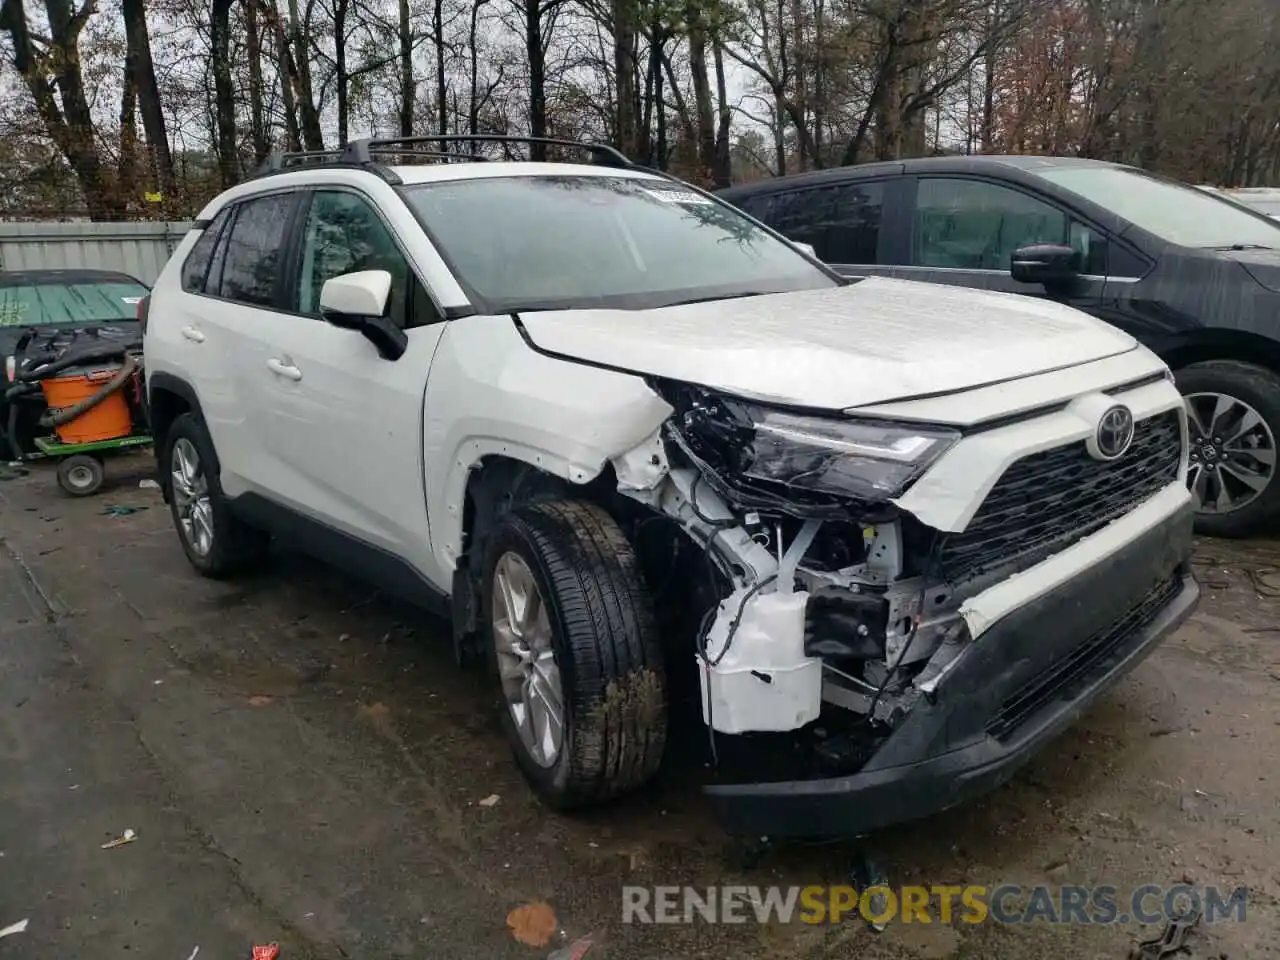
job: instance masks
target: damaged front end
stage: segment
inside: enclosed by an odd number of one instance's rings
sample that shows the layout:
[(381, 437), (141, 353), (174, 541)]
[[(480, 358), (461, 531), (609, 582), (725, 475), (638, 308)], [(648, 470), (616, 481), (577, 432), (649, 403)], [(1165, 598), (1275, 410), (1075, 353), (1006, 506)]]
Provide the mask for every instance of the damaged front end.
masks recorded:
[[(983, 640), (984, 653), (968, 657), (978, 632), (966, 620), (965, 603), (1095, 529), (1069, 518), (1013, 538), (1003, 517), (996, 549), (973, 538), (951, 547), (959, 532), (931, 528), (894, 502), (962, 438), (947, 426), (879, 422), (770, 407), (684, 384), (655, 382), (654, 387), (675, 411), (648, 443), (613, 462), (620, 492), (679, 524), (718, 575), (717, 597), (702, 614), (695, 638), (698, 695), (724, 782), (709, 788), (728, 827), (759, 835), (859, 833), (931, 812), (963, 798), (968, 767), (934, 769), (928, 799), (917, 806), (899, 794), (919, 792), (878, 770), (919, 769), (978, 745), (992, 746), (991, 717), (1053, 673), (1093, 632), (1093, 622), (1113, 623), (1157, 587), (1167, 592), (1138, 612), (1144, 630), (1165, 614), (1173, 593), (1186, 594), (1185, 557), (1190, 545), (1190, 513), (1159, 527), (1137, 557), (1108, 572), (1118, 587), (1093, 596), (1102, 617), (1079, 616), (1079, 589), (1050, 591), (1000, 626), (1023, 633), (1041, 616), (1058, 617), (1035, 650), (1013, 635)], [(1172, 461), (1155, 436), (1123, 500), (1099, 500), (1094, 513), (1106, 520), (1177, 479), (1180, 444), (1175, 437)], [(1062, 697), (1067, 681), (1085, 685), (1117, 644), (1104, 649), (1040, 698)], [(867, 776), (867, 788), (884, 794), (871, 806), (857, 798)], [(747, 769), (755, 783), (733, 783)], [(1103, 476), (1108, 491), (1119, 483)]]

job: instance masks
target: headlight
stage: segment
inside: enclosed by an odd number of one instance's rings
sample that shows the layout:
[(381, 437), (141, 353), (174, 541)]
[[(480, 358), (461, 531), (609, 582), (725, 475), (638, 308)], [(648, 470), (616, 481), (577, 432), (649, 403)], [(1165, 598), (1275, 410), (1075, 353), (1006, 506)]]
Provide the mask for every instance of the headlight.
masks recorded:
[(9, 382), (14, 382), (16, 375), (16, 359), (13, 355), (6, 357), (5, 366), (6, 380)]
[(888, 500), (900, 494), (960, 438), (958, 432), (941, 428), (801, 416), (786, 412), (755, 408), (751, 412), (755, 432), (749, 462), (743, 465), (745, 476), (822, 492), (871, 500)]

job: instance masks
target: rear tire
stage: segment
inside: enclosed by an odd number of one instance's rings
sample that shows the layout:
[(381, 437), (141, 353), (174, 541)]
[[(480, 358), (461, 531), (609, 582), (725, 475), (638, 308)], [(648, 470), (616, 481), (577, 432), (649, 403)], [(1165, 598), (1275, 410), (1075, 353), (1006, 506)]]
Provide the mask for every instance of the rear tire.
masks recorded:
[[(484, 562), (480, 611), (484, 616), (490, 661), (504, 693), (503, 724), (518, 764), (534, 791), (552, 808), (569, 809), (599, 803), (635, 789), (648, 781), (659, 767), (666, 740), (668, 717), (666, 679), (651, 601), (630, 544), (612, 518), (596, 505), (574, 501), (556, 501), (529, 506), (503, 516), (494, 531)], [(549, 705), (559, 706), (560, 726), (537, 715)]]
[(1196, 533), (1235, 539), (1261, 532), (1268, 522), (1280, 515), (1280, 482), (1277, 478), (1277, 440), (1280, 436), (1280, 377), (1265, 368), (1238, 361), (1218, 360), (1192, 364), (1176, 372), (1177, 385), (1188, 401), (1191, 456), (1188, 483), (1202, 502), (1196, 518)]
[(173, 521), (185, 554), (194, 568), (204, 576), (214, 579), (226, 579), (251, 569), (264, 557), (269, 548), (270, 536), (246, 524), (234, 515), (222, 491), (214, 464), (213, 444), (203, 423), (190, 412), (175, 418), (166, 434), (162, 461)]

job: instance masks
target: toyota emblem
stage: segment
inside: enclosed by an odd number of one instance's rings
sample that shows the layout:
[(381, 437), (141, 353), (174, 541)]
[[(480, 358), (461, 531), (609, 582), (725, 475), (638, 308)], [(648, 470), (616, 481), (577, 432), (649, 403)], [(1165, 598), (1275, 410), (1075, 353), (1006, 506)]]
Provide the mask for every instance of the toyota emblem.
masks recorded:
[(1091, 455), (1100, 460), (1114, 460), (1124, 455), (1132, 444), (1134, 433), (1134, 421), (1131, 411), (1124, 405), (1115, 405), (1106, 410), (1099, 419), (1094, 438), (1089, 451)]

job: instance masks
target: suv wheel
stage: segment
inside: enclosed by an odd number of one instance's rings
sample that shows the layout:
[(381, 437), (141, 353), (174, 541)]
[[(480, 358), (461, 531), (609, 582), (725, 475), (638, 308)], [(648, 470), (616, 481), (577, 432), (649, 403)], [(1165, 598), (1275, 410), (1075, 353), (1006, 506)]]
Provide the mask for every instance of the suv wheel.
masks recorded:
[(567, 809), (604, 801), (642, 785), (657, 771), (665, 744), (668, 716), (665, 676), (651, 603), (630, 545), (612, 518), (597, 506), (579, 502), (558, 501), (531, 506), (505, 515), (494, 532), (485, 561), (481, 609), (487, 621), (491, 661), (504, 695), (503, 725), (523, 774), (543, 800), (557, 809)]
[(1280, 377), (1262, 367), (1235, 361), (1211, 361), (1191, 365), (1176, 372), (1177, 384), (1187, 400), (1190, 437), (1190, 458), (1188, 482), (1199, 503), (1196, 531), (1210, 536), (1239, 537), (1260, 531), (1261, 526), (1280, 513), (1280, 483), (1276, 483), (1277, 439), (1280, 435)]
[(217, 475), (209, 469), (213, 461), (212, 442), (203, 423), (190, 413), (175, 418), (167, 433), (164, 459), (172, 515), (183, 549), (192, 565), (203, 575), (217, 579), (230, 577), (252, 565), (264, 555), (269, 545), (268, 535), (246, 525), (233, 515), (220, 487)]

